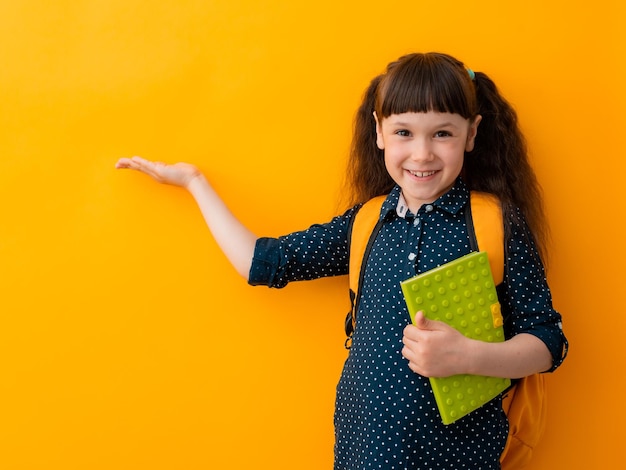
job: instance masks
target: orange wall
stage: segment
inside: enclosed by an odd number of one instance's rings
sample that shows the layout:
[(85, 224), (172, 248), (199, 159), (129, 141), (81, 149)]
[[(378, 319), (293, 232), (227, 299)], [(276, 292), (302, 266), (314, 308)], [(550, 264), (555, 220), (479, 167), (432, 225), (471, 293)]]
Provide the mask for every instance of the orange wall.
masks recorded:
[(152, 183), (146, 176), (113, 170), (116, 158), (137, 154), (166, 161), (187, 160), (199, 163), (231, 206), (258, 234), (276, 235), (328, 219), (335, 211), (353, 114), (367, 81), (395, 57), (410, 51), (441, 50), (460, 57), (473, 69), (488, 72), (518, 109), (545, 192), (554, 241), (550, 280), (572, 347), (570, 358), (551, 378), (550, 422), (533, 469), (614, 468), (621, 453), (626, 412), (619, 399), (625, 386), (623, 337), (626, 319), (620, 299), (626, 252), (621, 224), (610, 219), (622, 212), (626, 146), (624, 142), (624, 8), (621, 1), (415, 2), (388, 3), (365, 0), (298, 2), (285, 0), (173, 1), (123, 0), (0, 0), (0, 364), (0, 469), (182, 469), (231, 468), (318, 469), (331, 467), (334, 388), (344, 359), (342, 324), (347, 305), (345, 278), (293, 285), (282, 291), (248, 287), (231, 269), (210, 237), (190, 197), (182, 191)]

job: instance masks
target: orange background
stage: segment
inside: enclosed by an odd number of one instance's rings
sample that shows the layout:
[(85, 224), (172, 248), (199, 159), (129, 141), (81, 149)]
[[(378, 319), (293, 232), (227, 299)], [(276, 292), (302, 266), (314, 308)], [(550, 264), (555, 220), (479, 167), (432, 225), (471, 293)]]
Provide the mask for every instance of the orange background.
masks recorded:
[(182, 1), (114, 0), (0, 0), (0, 469), (83, 469), (332, 468), (334, 388), (344, 359), (342, 324), (348, 306), (346, 278), (295, 284), (281, 291), (249, 287), (234, 272), (212, 240), (192, 200), (184, 191), (155, 184), (143, 175), (113, 170), (118, 157), (138, 154), (156, 160), (197, 162), (235, 212), (259, 235), (277, 235), (326, 220), (336, 213), (353, 114), (365, 86), (388, 62), (407, 52), (437, 50), (454, 54), (472, 68), (490, 74), (518, 111), (545, 194), (554, 239), (549, 276), (557, 308), (563, 313), (572, 351), (564, 366), (551, 377), (548, 432), (538, 451), (533, 469), (614, 468), (621, 460), (626, 412), (623, 406), (626, 316), (622, 302), (625, 256), (622, 213), (626, 147), (624, 140), (624, 6), (620, 1), (426, 2), (244, 0)]

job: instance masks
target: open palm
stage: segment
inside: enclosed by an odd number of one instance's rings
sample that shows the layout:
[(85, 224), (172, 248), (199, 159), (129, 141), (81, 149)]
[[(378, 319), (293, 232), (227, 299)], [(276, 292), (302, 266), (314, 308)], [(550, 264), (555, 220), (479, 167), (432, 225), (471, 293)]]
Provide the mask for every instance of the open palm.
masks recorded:
[(132, 169), (143, 173), (151, 177), (159, 183), (168, 184), (187, 188), (190, 182), (196, 177), (200, 175), (199, 170), (193, 164), (183, 163), (168, 164), (161, 162), (155, 162), (144, 159), (140, 157), (134, 157), (130, 158), (121, 158), (116, 164), (116, 168), (121, 169)]

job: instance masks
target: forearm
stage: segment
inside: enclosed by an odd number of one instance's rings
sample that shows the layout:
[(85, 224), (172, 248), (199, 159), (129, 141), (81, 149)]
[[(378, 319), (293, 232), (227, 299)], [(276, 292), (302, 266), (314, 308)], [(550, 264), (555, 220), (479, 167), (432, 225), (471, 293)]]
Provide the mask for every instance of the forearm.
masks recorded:
[(538, 338), (530, 334), (521, 333), (504, 342), (498, 343), (490, 343), (472, 340), (469, 344), (469, 351), (466, 357), (468, 362), (467, 367), (470, 374), (510, 378), (514, 379), (549, 370), (552, 366), (552, 357), (546, 345)]
[(231, 212), (203, 175), (198, 173), (189, 183), (186, 188), (194, 198), (216, 242), (239, 274), (247, 280), (254, 252), (257, 236), (245, 227)]

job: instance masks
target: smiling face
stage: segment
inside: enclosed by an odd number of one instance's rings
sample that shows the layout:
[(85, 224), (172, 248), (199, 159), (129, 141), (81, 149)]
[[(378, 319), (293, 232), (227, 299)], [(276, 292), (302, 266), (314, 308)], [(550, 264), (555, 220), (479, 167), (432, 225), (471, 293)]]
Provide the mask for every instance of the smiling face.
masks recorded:
[(476, 133), (481, 117), (477, 116), (474, 120), (468, 120), (458, 114), (431, 112), (410, 112), (392, 115), (379, 121), (375, 113), (378, 147), (384, 151), (385, 166), (390, 176), (400, 187), (411, 212), (416, 213), (423, 204), (431, 203), (449, 190), (462, 170), (465, 152), (473, 149)]

